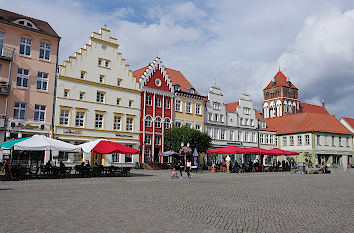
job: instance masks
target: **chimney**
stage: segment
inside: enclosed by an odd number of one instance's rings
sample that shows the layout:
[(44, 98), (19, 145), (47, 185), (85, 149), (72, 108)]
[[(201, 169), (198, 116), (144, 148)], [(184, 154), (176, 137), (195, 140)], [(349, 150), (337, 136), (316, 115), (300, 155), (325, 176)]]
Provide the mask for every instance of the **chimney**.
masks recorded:
[(323, 98), (322, 103), (322, 107), (325, 108), (325, 100)]

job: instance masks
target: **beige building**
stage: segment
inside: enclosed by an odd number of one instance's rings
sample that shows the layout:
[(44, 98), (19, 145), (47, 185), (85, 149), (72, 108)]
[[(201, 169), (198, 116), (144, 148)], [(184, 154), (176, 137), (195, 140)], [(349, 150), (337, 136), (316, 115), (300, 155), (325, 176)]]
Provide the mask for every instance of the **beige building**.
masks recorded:
[[(99, 33), (93, 32), (89, 38), (89, 42), (60, 66), (57, 88), (55, 125), (55, 137), (71, 143), (78, 144), (100, 138), (106, 139), (139, 149), (140, 90), (139, 85), (118, 49), (117, 39), (112, 37), (109, 30), (101, 28)], [(98, 155), (92, 155), (89, 163), (95, 163), (102, 164), (106, 166), (116, 163), (135, 163), (138, 159), (138, 155), (108, 155), (104, 156)], [(84, 160), (90, 160), (87, 158), (83, 158), (81, 154), (73, 155), (60, 154), (59, 159), (72, 163), (78, 163)]]

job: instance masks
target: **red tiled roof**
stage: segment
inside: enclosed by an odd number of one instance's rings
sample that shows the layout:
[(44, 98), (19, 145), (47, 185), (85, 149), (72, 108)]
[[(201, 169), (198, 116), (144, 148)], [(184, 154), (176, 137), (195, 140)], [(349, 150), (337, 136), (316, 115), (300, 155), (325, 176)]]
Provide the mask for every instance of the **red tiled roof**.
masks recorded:
[[(181, 91), (186, 92), (188, 92), (187, 89), (192, 88), (194, 88), (180, 71), (179, 71), (165, 67), (165, 69), (173, 85), (177, 84), (180, 85), (181, 89)], [(139, 82), (140, 77), (142, 76), (148, 67), (148, 66), (141, 68), (133, 72), (133, 76), (136, 77), (137, 82)], [(195, 89), (195, 93), (198, 95), (200, 94)]]
[[(18, 27), (20, 27), (28, 30), (50, 35), (48, 36), (59, 37), (52, 27), (45, 21), (29, 17), (12, 12), (2, 9), (0, 9), (0, 23), (4, 23)], [(26, 19), (34, 23), (38, 30), (18, 24), (12, 22), (18, 19)]]
[(314, 105), (306, 103), (300, 102), (300, 112), (305, 113), (314, 113), (325, 114), (329, 114), (325, 107), (316, 105)]
[(296, 114), (290, 114), (285, 116), (267, 119), (267, 129), (278, 132), (276, 134), (289, 134), (301, 132), (307, 132), (312, 131), (333, 133), (348, 134), (353, 134), (342, 124), (341, 124), (335, 116), (327, 114), (311, 113), (298, 113)]
[(354, 130), (354, 119), (352, 118), (342, 118), (351, 126)]
[(257, 119), (264, 119), (262, 115), (256, 110), (255, 111), (255, 115)]
[(234, 103), (229, 103), (225, 105), (226, 111), (229, 112), (235, 112), (238, 106), (239, 106), (239, 102), (232, 102)]
[[(287, 83), (287, 79), (285, 75), (280, 71), (274, 76), (275, 84), (276, 87), (280, 86), (284, 86), (289, 87), (289, 84)], [(265, 89), (269, 89), (273, 87), (273, 85), (272, 80), (267, 86)], [(291, 88), (293, 88), (297, 89), (293, 84), (291, 81), (290, 84)]]

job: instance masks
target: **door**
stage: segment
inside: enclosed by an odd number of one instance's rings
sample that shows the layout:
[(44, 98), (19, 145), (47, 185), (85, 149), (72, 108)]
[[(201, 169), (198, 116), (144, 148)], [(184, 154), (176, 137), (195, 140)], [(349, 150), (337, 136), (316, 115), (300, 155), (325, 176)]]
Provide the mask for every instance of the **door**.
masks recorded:
[(159, 161), (159, 156), (160, 148), (159, 147), (155, 147), (154, 150), (154, 163), (158, 163)]
[(92, 166), (96, 165), (94, 164), (101, 165), (102, 165), (102, 154), (93, 154), (92, 159), (91, 167)]

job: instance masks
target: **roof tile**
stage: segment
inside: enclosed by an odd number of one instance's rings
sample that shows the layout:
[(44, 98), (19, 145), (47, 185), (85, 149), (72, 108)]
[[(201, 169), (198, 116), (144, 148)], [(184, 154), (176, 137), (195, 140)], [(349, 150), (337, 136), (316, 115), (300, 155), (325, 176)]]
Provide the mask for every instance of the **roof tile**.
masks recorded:
[[(274, 77), (275, 82), (275, 86), (277, 87), (280, 86), (284, 86), (289, 87), (289, 84), (287, 82), (287, 78), (280, 70)], [(272, 81), (270, 82), (269, 83), (265, 89), (269, 89), (273, 87)], [(294, 83), (290, 82), (291, 88), (293, 88), (298, 89), (292, 84)]]

